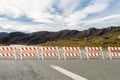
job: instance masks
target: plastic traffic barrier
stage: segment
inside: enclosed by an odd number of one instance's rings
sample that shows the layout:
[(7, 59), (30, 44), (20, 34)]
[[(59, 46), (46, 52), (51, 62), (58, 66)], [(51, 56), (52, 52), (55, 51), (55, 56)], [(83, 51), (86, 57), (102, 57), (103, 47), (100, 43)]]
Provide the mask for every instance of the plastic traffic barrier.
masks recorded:
[(102, 49), (102, 47), (85, 47), (86, 52), (85, 55), (89, 61), (90, 56), (91, 57), (102, 57), (104, 60), (104, 55)]
[(60, 59), (59, 48), (57, 47), (47, 47), (43, 46), (45, 47), (40, 47), (40, 49), (42, 52), (41, 51), (40, 56), (42, 56), (42, 60), (44, 60), (44, 57), (58, 57), (58, 59)]
[(119, 57), (120, 55), (120, 47), (108, 47), (108, 55), (110, 58), (111, 61), (112, 59), (112, 57)]
[(63, 51), (62, 55), (66, 61), (67, 56), (68, 57), (80, 57), (82, 60), (81, 50), (80, 52), (80, 47), (64, 47), (62, 48), (64, 52)]
[(22, 51), (18, 54), (21, 58), (22, 61), (23, 57), (38, 57), (39, 60), (39, 56), (38, 49), (37, 47), (29, 46), (23, 46), (25, 47), (20, 47), (20, 51)]
[(0, 46), (0, 56), (3, 57), (15, 57), (13, 58), (17, 59), (15, 50), (17, 49), (15, 47), (5, 46)]

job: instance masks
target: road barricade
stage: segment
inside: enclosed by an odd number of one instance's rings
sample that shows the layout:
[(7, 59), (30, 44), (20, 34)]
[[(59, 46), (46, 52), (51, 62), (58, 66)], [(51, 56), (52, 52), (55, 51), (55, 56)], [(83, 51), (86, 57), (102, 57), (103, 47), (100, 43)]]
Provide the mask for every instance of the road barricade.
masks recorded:
[(40, 49), (42, 52), (41, 51), (40, 55), (42, 58), (43, 61), (44, 59), (44, 57), (58, 57), (58, 59), (60, 59), (59, 48), (57, 47), (48, 47), (42, 46), (44, 47), (40, 47)]
[(17, 55), (21, 57), (21, 61), (23, 58), (24, 57), (38, 57), (39, 60), (38, 48), (37, 47), (27, 46), (23, 46), (25, 47), (20, 47), (20, 51), (22, 52)]
[(79, 47), (64, 47), (62, 48), (64, 52), (63, 51), (62, 55), (66, 61), (67, 56), (68, 57), (80, 57), (82, 60), (82, 57), (81, 52)]
[(90, 56), (91, 57), (102, 57), (104, 60), (104, 55), (102, 49), (102, 47), (85, 47), (86, 52), (85, 55), (89, 61)]
[(112, 57), (119, 57), (120, 55), (120, 47), (108, 47), (108, 55), (110, 58), (111, 61), (112, 59)]
[(15, 57), (13, 58), (17, 59), (15, 50), (17, 49), (15, 47), (5, 46), (1, 46), (0, 49), (0, 56), (3, 57)]

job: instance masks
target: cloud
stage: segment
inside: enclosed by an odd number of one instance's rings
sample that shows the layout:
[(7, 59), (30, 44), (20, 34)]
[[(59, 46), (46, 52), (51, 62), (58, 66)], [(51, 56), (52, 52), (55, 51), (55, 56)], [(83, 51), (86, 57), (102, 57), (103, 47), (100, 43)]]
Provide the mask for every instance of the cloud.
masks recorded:
[[(6, 32), (17, 31), (27, 32), (42, 31), (42, 30), (49, 31), (56, 31), (64, 29), (73, 29), (82, 30), (90, 28), (91, 26), (95, 26), (97, 27), (101, 26), (104, 27), (108, 25), (119, 25), (120, 17), (119, 16), (120, 12), (118, 12), (118, 9), (114, 9), (115, 7), (116, 6), (115, 3), (116, 3), (120, 2), (120, 1), (115, 2), (114, 0), (90, 0), (92, 1), (86, 0), (23, 0), (0, 0), (0, 25), (1, 31), (8, 31)], [(106, 12), (110, 12), (109, 6), (115, 10), (110, 14)], [(119, 4), (116, 8), (120, 8)], [(101, 16), (100, 16), (101, 14), (103, 15)], [(112, 3), (113, 1), (113, 4), (111, 4)], [(114, 6), (111, 5), (113, 5), (114, 4)], [(101, 13), (105, 13), (103, 14)]]
[(100, 28), (101, 28), (101, 26), (105, 27), (114, 26), (119, 26), (120, 25), (119, 20), (120, 22), (120, 14), (114, 14), (116, 15), (112, 15), (100, 18), (92, 20), (81, 21), (81, 22), (77, 24), (81, 25), (79, 24), (84, 24), (84, 27), (87, 28), (93, 27)]
[(60, 0), (60, 4), (59, 2), (58, 5), (59, 9), (62, 9), (64, 17), (65, 16), (66, 16), (72, 13), (73, 13), (73, 12), (76, 8), (78, 6), (81, 4), (82, 0)]
[(98, 0), (92, 0), (92, 2), (86, 7), (79, 11), (79, 10), (75, 12), (65, 19), (66, 22), (69, 23), (68, 26), (74, 26), (78, 25), (74, 23), (80, 22), (82, 19), (83, 19), (87, 17), (89, 14), (98, 13), (104, 11), (108, 6), (111, 0), (104, 0), (106, 1)]

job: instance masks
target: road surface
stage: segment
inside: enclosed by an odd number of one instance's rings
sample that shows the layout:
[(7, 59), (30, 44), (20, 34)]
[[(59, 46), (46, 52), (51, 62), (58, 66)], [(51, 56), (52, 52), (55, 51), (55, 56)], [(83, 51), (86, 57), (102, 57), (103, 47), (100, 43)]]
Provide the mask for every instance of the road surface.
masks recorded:
[(86, 60), (75, 59), (61, 60), (56, 60), (52, 59), (42, 60), (10, 60), (10, 59), (8, 60), (4, 59), (6, 60), (1, 59), (0, 62), (0, 80), (120, 80), (120, 59), (112, 60), (100, 60), (96, 59)]

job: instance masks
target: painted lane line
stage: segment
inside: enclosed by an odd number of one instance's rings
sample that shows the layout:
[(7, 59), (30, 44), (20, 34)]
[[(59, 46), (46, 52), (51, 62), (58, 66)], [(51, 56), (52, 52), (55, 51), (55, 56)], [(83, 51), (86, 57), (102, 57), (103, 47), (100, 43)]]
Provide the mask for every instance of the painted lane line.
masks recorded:
[(89, 80), (85, 78), (71, 72), (60, 67), (55, 65), (50, 65), (52, 68), (58, 71), (71, 78), (75, 80)]

